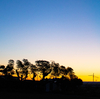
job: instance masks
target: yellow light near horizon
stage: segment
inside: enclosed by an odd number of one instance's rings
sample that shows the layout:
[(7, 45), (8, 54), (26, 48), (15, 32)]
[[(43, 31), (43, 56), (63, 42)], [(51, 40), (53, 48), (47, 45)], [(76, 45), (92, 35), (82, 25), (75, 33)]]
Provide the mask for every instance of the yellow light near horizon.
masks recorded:
[[(78, 78), (82, 79), (82, 81), (93, 81), (93, 77), (91, 75), (90, 77), (86, 75), (78, 75)], [(49, 75), (44, 78), (46, 79), (47, 78), (48, 79), (52, 79), (56, 77), (54, 76)], [(37, 81), (41, 81), (39, 80), (43, 79), (38, 76), (36, 76), (35, 79)], [(27, 80), (32, 80), (32, 77), (31, 79), (29, 75), (26, 79)], [(100, 81), (100, 79), (98, 79), (94, 78), (94, 81)], [(14, 77), (17, 77), (17, 75), (14, 75)], [(61, 78), (61, 76), (60, 76), (56, 78)]]
[[(84, 74), (80, 75), (82, 74), (78, 75), (77, 74), (78, 78), (82, 79), (83, 83), (85, 81), (89, 82), (87, 81), (90, 81), (92, 82), (93, 80), (93, 76), (89, 76), (88, 74), (82, 75)], [(100, 75), (96, 75), (96, 77), (94, 77), (94, 81), (96, 82), (100, 82)], [(35, 80), (38, 81), (42, 80), (42, 77), (44, 76), (41, 75), (39, 75), (35, 77)], [(49, 79), (52, 79), (56, 77), (54, 76), (49, 74), (49, 75), (44, 78), (47, 79), (45, 78)], [(32, 80), (32, 77), (31, 79), (28, 73), (28, 78), (27, 76), (26, 80)], [(15, 73), (13, 76), (14, 77), (18, 77)], [(60, 76), (56, 78), (61, 78), (61, 76)], [(3, 75), (4, 76), (1, 72), (0, 75)], [(38, 76), (42, 76), (40, 77)], [(97, 79), (97, 77), (98, 77), (98, 78)]]
[[(93, 79), (93, 76), (85, 75), (78, 75), (78, 78), (80, 78), (84, 81), (91, 81), (92, 83)], [(100, 78), (98, 78), (94, 77), (94, 81), (96, 82), (100, 82)], [(100, 76), (99, 74), (98, 77)]]

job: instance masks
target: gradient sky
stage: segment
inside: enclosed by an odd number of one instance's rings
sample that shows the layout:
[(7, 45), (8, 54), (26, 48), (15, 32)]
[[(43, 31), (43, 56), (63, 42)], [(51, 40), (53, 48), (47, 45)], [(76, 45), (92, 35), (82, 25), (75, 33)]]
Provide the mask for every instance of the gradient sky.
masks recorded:
[(99, 77), (96, 81), (100, 81), (100, 0), (0, 0), (0, 65), (5, 64), (3, 65), (7, 65), (9, 59), (13, 59), (15, 62), (15, 67), (16, 65), (16, 60), (21, 60), (24, 58), (28, 59), (33, 65), (36, 60), (41, 60), (41, 59), (50, 61), (53, 60), (61, 65), (63, 65), (67, 67), (69, 66), (73, 68), (76, 75), (80, 76), (85, 81), (90, 81), (92, 80), (92, 76), (87, 76), (94, 74)]

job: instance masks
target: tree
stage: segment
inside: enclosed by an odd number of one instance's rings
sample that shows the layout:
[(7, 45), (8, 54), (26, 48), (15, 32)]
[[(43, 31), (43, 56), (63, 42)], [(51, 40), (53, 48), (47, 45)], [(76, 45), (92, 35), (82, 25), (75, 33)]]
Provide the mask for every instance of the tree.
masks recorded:
[(5, 67), (4, 65), (0, 65), (0, 71), (3, 75), (4, 73), (3, 74)]
[(6, 68), (2, 67), (4, 68), (3, 73), (6, 75), (13, 75), (14, 73), (14, 59), (13, 61), (12, 59), (8, 61), (8, 66), (7, 64)]
[(74, 70), (70, 67), (67, 67), (66, 72), (67, 70), (67, 73), (70, 78), (71, 79), (78, 78), (73, 71)]
[(40, 70), (40, 73), (41, 71), (43, 75), (43, 79), (51, 72), (50, 63), (48, 61), (42, 60), (39, 60), (35, 61), (36, 65), (38, 68), (38, 70)]
[(35, 81), (35, 78), (37, 74), (36, 75), (36, 71), (39, 69), (36, 67), (37, 66), (32, 64), (30, 65), (30, 69), (29, 73), (32, 80)]
[(4, 65), (0, 65), (0, 69), (5, 69), (5, 66)]
[(51, 75), (58, 76), (60, 75), (60, 72), (59, 63), (52, 62), (51, 65), (52, 70)]
[(26, 80), (28, 73), (28, 69), (30, 65), (30, 62), (26, 59), (21, 60), (24, 62), (22, 62), (19, 60), (17, 60), (16, 65), (17, 63), (17, 68), (16, 72), (19, 79), (21, 78), (21, 80)]
[(65, 74), (66, 76), (66, 70), (65, 66), (61, 65), (63, 66), (60, 66), (60, 74), (64, 76)]

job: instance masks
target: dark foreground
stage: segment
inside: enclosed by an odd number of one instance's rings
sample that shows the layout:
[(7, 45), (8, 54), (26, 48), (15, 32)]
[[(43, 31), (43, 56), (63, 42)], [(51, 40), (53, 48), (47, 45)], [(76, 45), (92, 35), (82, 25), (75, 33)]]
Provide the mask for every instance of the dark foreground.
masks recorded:
[(37, 93), (24, 93), (10, 92), (1, 92), (0, 95), (0, 99), (43, 99), (41, 98), (46, 99), (100, 99), (99, 97), (83, 96), (84, 95), (72, 95), (60, 94), (54, 93), (56, 94), (52, 93), (41, 93), (43, 94)]
[[(64, 83), (64, 80), (61, 85), (57, 84), (57, 81), (56, 83), (51, 81), (38, 81), (40, 82), (32, 81), (9, 81), (1, 80), (0, 83), (0, 99), (43, 99), (41, 98), (46, 99), (100, 99), (100, 83), (83, 83), (83, 85), (78, 86), (72, 83), (73, 84), (66, 83), (68, 82)], [(48, 88), (49, 86), (49, 91), (47, 90)], [(55, 86), (50, 86), (53, 85)]]
[(27, 87), (27, 90), (18, 88), (17, 90), (11, 90), (10, 86), (9, 89), (1, 89), (0, 92), (0, 99), (43, 99), (41, 98), (46, 99), (100, 99), (100, 85), (98, 84), (92, 84), (88, 83), (88, 84), (86, 83), (79, 87), (69, 88), (68, 90), (60, 92), (58, 91), (52, 92), (48, 92), (48, 93), (43, 91), (42, 89), (40, 92), (40, 88), (37, 90), (33, 90), (35, 89), (31, 90), (30, 88), (28, 89)]

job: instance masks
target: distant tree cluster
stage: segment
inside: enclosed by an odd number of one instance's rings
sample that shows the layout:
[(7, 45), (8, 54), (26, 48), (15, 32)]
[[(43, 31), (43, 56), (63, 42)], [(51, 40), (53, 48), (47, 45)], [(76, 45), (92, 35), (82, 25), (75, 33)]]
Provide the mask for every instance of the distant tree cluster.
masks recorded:
[(3, 75), (7, 76), (5, 75), (13, 75), (17, 74), (18, 78), (18, 79), (25, 80), (26, 80), (26, 79), (28, 76), (29, 73), (31, 75), (31, 79), (34, 80), (35, 80), (35, 77), (39, 75), (37, 74), (38, 72), (42, 73), (42, 78), (40, 79), (45, 79), (46, 76), (49, 75), (54, 78), (57, 78), (59, 76), (63, 76), (71, 80), (72, 79), (78, 78), (73, 71), (74, 70), (70, 67), (67, 67), (66, 69), (66, 67), (61, 65), (60, 67), (59, 63), (55, 63), (54, 61), (50, 63), (49, 61), (43, 60), (39, 60), (35, 61), (36, 64), (34, 65), (27, 60), (29, 59), (23, 59), (22, 61), (18, 60), (16, 62), (17, 65), (16, 66), (17, 69), (14, 68), (14, 60), (10, 60), (9, 59), (8, 64), (7, 66), (1, 65), (0, 66), (0, 71)]
[[(60, 88), (60, 89), (64, 91), (65, 89), (66, 91), (66, 84), (67, 86), (67, 90), (69, 86), (70, 87), (83, 85), (82, 84), (82, 80), (78, 78), (75, 74), (73, 69), (71, 67), (67, 67), (66, 69), (66, 67), (62, 65), (60, 67), (59, 63), (55, 63), (53, 60), (51, 63), (49, 61), (43, 60), (39, 60), (35, 61), (35, 64), (32, 64), (32, 63), (27, 60), (29, 59), (23, 59), (22, 61), (18, 60), (16, 62), (16, 70), (14, 67), (14, 60), (10, 59), (8, 62), (7, 66), (1, 65), (0, 66), (0, 74), (1, 72), (0, 81), (0, 87), (3, 87), (3, 89), (5, 89), (11, 87), (9, 88), (13, 90), (15, 89), (20, 90), (18, 89), (22, 89), (24, 90), (32, 87), (32, 85), (35, 91), (37, 90), (37, 89), (42, 91), (46, 86), (48, 83), (51, 87), (50, 86), (50, 90), (54, 90), (53, 89), (54, 84)], [(38, 84), (37, 81), (35, 79), (37, 76), (40, 77), (40, 80)], [(30, 77), (32, 79), (30, 83), (30, 81), (26, 82), (27, 81), (26, 78), (27, 78)], [(17, 82), (15, 79), (14, 81), (15, 74), (17, 77), (16, 76), (17, 80)], [(5, 79), (5, 80), (2, 78), (3, 76)], [(47, 80), (48, 75), (49, 77)], [(52, 81), (49, 80), (52, 79)], [(4, 88), (5, 85), (6, 88)], [(20, 88), (18, 87), (19, 85), (20, 87)], [(35, 87), (38, 86), (37, 88)], [(3, 84), (4, 86), (2, 86)], [(27, 84), (27, 88), (26, 87)]]
[[(39, 76), (41, 80), (45, 80), (43, 79), (47, 78), (45, 77), (49, 75), (49, 77), (58, 78), (58, 77), (62, 78), (63, 77), (70, 80), (71, 81), (80, 80), (75, 74), (72, 68), (71, 67), (67, 67), (66, 69), (66, 67), (62, 65), (60, 67), (59, 63), (55, 63), (53, 60), (51, 63), (49, 61), (43, 60), (39, 60), (35, 61), (35, 65), (33, 65), (30, 61), (29, 63), (28, 59), (23, 59), (22, 61), (18, 60), (16, 62), (17, 66), (16, 64), (16, 70), (14, 67), (14, 60), (10, 59), (8, 62), (7, 66), (1, 65), (0, 66), (0, 73), (2, 73), (2, 75), (6, 76), (11, 75), (9, 76), (17, 75), (18, 79), (22, 81), (26, 80), (26, 79), (29, 75), (30, 77), (33, 81), (35, 81), (35, 77), (38, 76)], [(42, 76), (39, 75), (40, 72)]]

